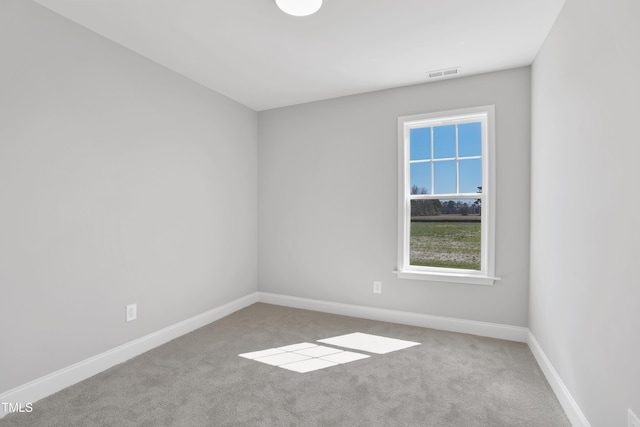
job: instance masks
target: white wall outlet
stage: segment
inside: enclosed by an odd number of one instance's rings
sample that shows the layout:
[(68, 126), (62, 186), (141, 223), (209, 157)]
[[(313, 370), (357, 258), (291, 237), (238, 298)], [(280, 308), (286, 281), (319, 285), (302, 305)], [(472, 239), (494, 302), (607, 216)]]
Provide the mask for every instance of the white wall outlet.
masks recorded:
[(137, 305), (135, 302), (134, 304), (130, 304), (126, 306), (126, 322), (132, 321), (136, 319), (137, 317)]
[(373, 292), (379, 294), (381, 294), (381, 282), (379, 281), (374, 281), (373, 284)]
[(640, 418), (634, 414), (632, 410), (628, 408), (628, 427), (640, 427)]

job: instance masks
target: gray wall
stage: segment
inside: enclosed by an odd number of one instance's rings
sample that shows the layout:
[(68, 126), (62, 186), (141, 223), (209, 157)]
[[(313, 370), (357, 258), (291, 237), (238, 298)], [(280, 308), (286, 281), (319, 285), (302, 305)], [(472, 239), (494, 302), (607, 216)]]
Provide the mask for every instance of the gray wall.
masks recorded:
[(533, 96), (531, 271), (530, 328), (593, 427), (626, 426), (627, 407), (640, 416), (640, 281), (638, 269), (640, 233), (639, 219), (640, 147), (638, 124), (640, 116), (640, 24), (640, 3), (634, 0), (568, 0), (561, 14), (533, 66)]
[[(0, 393), (134, 339), (213, 308), (257, 290), (257, 114), (244, 107), (147, 60), (26, 0), (1, 0), (0, 5), (0, 123)], [(138, 303), (138, 321), (125, 323), (125, 304)]]
[[(334, 99), (267, 111), (259, 113), (259, 289), (263, 291), (329, 301), (527, 327), (528, 305), (530, 119), (530, 68), (512, 70)], [(495, 104), (497, 133), (497, 236), (496, 273), (504, 279), (491, 287), (451, 284), (397, 279), (392, 272), (396, 267), (397, 231), (397, 116)], [(382, 295), (372, 294), (373, 280), (382, 280)]]

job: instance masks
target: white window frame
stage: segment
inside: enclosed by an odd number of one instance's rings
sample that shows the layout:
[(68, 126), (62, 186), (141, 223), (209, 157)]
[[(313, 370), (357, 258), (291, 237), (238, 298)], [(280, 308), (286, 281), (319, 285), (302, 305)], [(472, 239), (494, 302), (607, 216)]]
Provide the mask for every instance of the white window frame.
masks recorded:
[[(501, 280), (495, 274), (495, 105), (486, 106), (399, 117), (398, 122), (398, 157), (399, 163), (398, 196), (398, 260), (396, 273), (399, 278), (483, 285), (493, 285), (495, 280)], [(410, 178), (410, 130), (416, 128), (439, 126), (450, 124), (458, 124), (472, 121), (482, 121), (482, 195), (475, 198), (482, 198), (481, 247), (481, 270), (416, 266), (410, 265), (409, 252), (411, 219)], [(427, 195), (423, 198), (460, 199), (460, 194)]]

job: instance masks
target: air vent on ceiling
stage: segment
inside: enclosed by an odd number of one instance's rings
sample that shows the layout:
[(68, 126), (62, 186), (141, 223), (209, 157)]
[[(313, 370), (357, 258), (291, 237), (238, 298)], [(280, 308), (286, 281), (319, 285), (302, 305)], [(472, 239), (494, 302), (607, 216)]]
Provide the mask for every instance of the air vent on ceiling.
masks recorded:
[(455, 76), (461, 73), (461, 67), (455, 67), (453, 68), (444, 69), (440, 70), (436, 70), (427, 72), (427, 77), (430, 79), (434, 79), (446, 77), (450, 77)]

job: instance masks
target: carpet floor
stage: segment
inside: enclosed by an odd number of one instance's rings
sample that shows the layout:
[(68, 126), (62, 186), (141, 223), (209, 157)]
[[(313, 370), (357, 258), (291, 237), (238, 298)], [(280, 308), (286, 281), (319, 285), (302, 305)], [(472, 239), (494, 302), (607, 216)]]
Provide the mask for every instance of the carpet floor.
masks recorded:
[[(571, 425), (526, 344), (257, 303), (34, 403), (32, 413), (13, 413), (0, 420), (0, 426), (189, 426), (465, 426), (553, 427)], [(305, 342), (319, 344), (317, 340), (356, 332), (416, 342), (421, 344), (385, 354), (364, 353), (371, 357), (305, 373), (296, 372), (237, 356), (244, 353)]]

